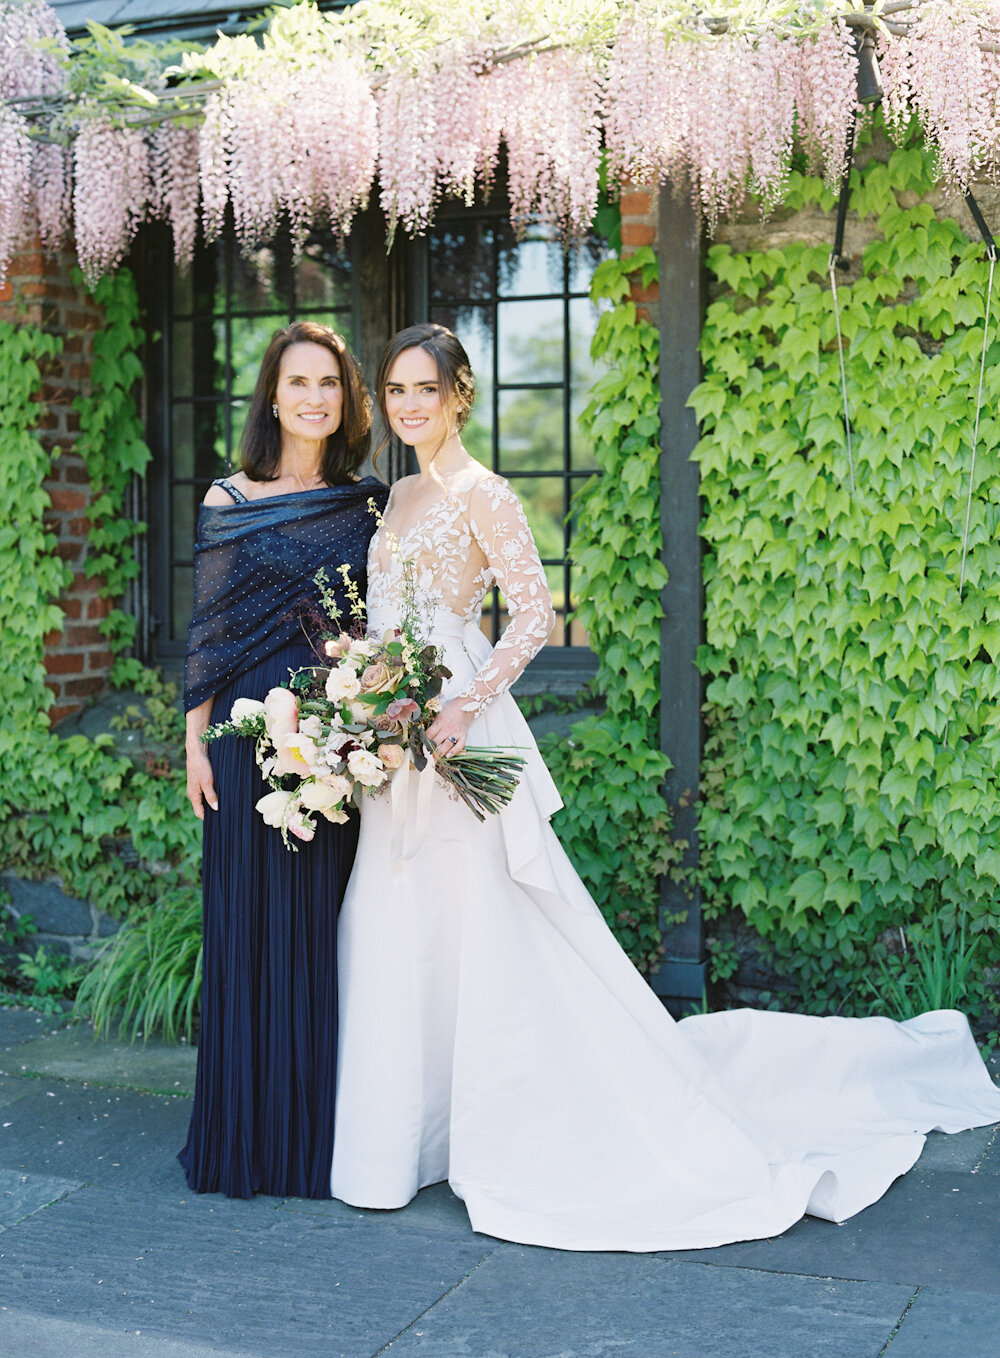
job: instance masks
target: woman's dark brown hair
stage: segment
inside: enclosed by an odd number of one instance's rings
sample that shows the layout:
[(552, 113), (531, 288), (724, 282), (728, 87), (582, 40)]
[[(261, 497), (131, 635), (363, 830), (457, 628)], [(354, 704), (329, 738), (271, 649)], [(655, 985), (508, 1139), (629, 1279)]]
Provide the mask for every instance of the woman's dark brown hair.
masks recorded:
[(390, 429), (385, 400), (385, 393), (389, 375), (393, 365), (401, 353), (412, 348), (422, 348), (433, 358), (436, 367), (442, 404), (449, 405), (455, 402), (457, 429), (461, 430), (469, 418), (475, 399), (475, 382), (467, 353), (454, 333), (442, 325), (431, 323), (413, 325), (397, 333), (389, 342), (382, 353), (376, 380), (376, 397), (387, 434), (376, 455), (380, 454), (388, 443)]
[(250, 480), (265, 481), (276, 479), (281, 449), (281, 426), (272, 413), (282, 356), (287, 348), (298, 343), (317, 343), (333, 354), (338, 361), (343, 392), (343, 410), (341, 424), (326, 440), (322, 468), (323, 480), (330, 486), (348, 481), (368, 455), (371, 432), (371, 402), (358, 365), (342, 337), (328, 327), (313, 321), (298, 321), (275, 332), (263, 357), (240, 445), (241, 467)]

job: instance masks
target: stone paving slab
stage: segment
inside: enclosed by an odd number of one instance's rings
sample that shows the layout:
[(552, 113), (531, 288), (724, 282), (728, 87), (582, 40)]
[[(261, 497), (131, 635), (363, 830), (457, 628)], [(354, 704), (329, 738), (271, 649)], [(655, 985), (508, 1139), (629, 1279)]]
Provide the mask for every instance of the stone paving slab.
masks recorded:
[(1000, 1297), (971, 1293), (962, 1293), (931, 1287), (920, 1290), (892, 1343), (887, 1358), (996, 1358), (1000, 1350)]
[(495, 1242), (459, 1241), (434, 1233), (401, 1232), (380, 1222), (349, 1230), (303, 1214), (273, 1211), (237, 1221), (228, 1210), (210, 1210), (161, 1197), (87, 1187), (0, 1235), (0, 1303), (67, 1321), (275, 1358), (369, 1358), (460, 1282), (496, 1248)]
[(0, 1005), (0, 1052), (8, 1051), (18, 1044), (38, 1037), (57, 1026), (56, 1021), (27, 1009), (12, 1009)]
[(54, 1178), (41, 1175), (31, 1175), (0, 1169), (0, 1230), (5, 1230), (37, 1211), (58, 1201), (83, 1186), (81, 1182)]
[(508, 1246), (492, 1254), (464, 1283), (420, 1317), (387, 1351), (387, 1358), (421, 1354), (439, 1358), (627, 1358), (770, 1358), (876, 1358), (912, 1297), (913, 1287), (779, 1275), (673, 1262), (650, 1256), (572, 1253)]
[(193, 1094), (197, 1053), (194, 1047), (151, 1039), (145, 1043), (106, 1039), (96, 1040), (88, 1024), (53, 1030), (41, 1028), (32, 1034), (27, 1028), (23, 1037), (0, 1050), (0, 1066), (5, 1074), (46, 1076), (138, 1090), (174, 1094)]
[(982, 1163), (990, 1147), (998, 1138), (998, 1127), (994, 1125), (969, 1130), (958, 1134), (930, 1133), (916, 1166), (919, 1171), (943, 1170), (973, 1172)]
[(1000, 1175), (1000, 1127), (998, 1127), (981, 1160), (976, 1169), (976, 1174), (983, 1174)]
[(244, 1348), (233, 1350), (175, 1341), (169, 1338), (145, 1335), (140, 1331), (111, 1328), (62, 1320), (20, 1309), (0, 1306), (0, 1354), (26, 1358), (267, 1358), (258, 1352)]
[(464, 1203), (453, 1192), (446, 1182), (425, 1188), (404, 1208), (395, 1210), (357, 1209), (337, 1200), (324, 1201), (292, 1198), (284, 1200), (279, 1204), (283, 1210), (317, 1215), (328, 1221), (351, 1225), (367, 1222), (382, 1222), (403, 1230), (438, 1231), (469, 1239), (492, 1240), (492, 1237), (477, 1236), (473, 1231)]
[(31, 1091), (31, 1083), (22, 1077), (12, 1077), (0, 1075), (0, 1111), (21, 1100)]
[(804, 1218), (777, 1239), (736, 1244), (709, 1250), (666, 1253), (660, 1257), (713, 1263), (733, 1267), (900, 1284), (923, 1283), (964, 1291), (1000, 1294), (1000, 1181), (995, 1175), (921, 1171), (917, 1168), (895, 1182), (881, 1200), (841, 1225), (810, 1218)]
[(73, 1084), (51, 1079), (31, 1081), (23, 1098), (0, 1112), (0, 1168), (124, 1187), (132, 1185), (150, 1189), (183, 1188), (183, 1175), (175, 1156), (185, 1141), (191, 1106), (188, 1099), (146, 1095), (125, 1090)]

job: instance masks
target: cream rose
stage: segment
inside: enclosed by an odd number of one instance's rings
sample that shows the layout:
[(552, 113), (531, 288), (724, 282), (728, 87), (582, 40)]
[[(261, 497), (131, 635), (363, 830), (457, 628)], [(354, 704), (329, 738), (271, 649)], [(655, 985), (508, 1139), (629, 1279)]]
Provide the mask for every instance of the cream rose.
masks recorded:
[(349, 666), (341, 666), (331, 670), (326, 683), (326, 696), (330, 701), (338, 703), (348, 702), (357, 697), (361, 690), (361, 685), (356, 672)]
[(349, 772), (354, 779), (365, 786), (376, 787), (385, 781), (386, 773), (380, 760), (368, 750), (355, 750), (348, 755), (347, 762)]
[(344, 809), (321, 809), (320, 814), (328, 821), (335, 824), (342, 824), (347, 822), (349, 818), (348, 814)]

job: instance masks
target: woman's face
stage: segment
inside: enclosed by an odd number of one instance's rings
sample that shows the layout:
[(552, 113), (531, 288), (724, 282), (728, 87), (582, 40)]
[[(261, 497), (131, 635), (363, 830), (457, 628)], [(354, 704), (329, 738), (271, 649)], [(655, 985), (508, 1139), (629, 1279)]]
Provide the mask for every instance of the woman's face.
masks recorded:
[(278, 420), (284, 432), (299, 439), (322, 440), (334, 433), (340, 426), (343, 414), (343, 388), (340, 364), (336, 356), (323, 345), (309, 342), (300, 342), (287, 346), (281, 357), (275, 399), (278, 410)]
[(400, 352), (390, 368), (383, 397), (387, 416), (392, 430), (404, 443), (417, 447), (442, 445), (455, 430), (455, 411), (442, 398), (440, 381), (434, 357), (421, 347), (415, 347)]

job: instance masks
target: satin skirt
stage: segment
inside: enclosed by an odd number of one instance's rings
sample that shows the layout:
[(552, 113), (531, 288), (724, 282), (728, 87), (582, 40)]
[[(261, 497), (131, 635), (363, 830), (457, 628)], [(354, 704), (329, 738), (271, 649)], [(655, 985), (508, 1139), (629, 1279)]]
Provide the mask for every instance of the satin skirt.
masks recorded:
[[(192, 1190), (246, 1198), (256, 1193), (317, 1198), (330, 1197), (329, 1168), (333, 1144), (335, 1067), (337, 1034), (336, 913), (357, 847), (357, 818), (340, 827), (320, 820), (315, 839), (295, 852), (285, 849), (278, 831), (265, 825), (253, 805), (266, 790), (254, 760), (253, 742), (229, 736), (209, 746), (220, 809), (205, 812), (203, 851), (204, 949), (201, 1016), (195, 1097), (187, 1144), (179, 1156)], [(293, 644), (240, 676), (215, 699), (213, 718), (224, 721), (236, 696), (259, 698), (313, 658), (309, 649)]]
[[(946, 1010), (910, 1020), (819, 1018), (743, 1010), (673, 1021), (616, 942), (547, 823), (559, 800), (514, 701), (504, 695), (473, 723), (468, 743), (525, 747), (531, 762), (509, 809), (480, 825), (431, 770), (408, 775), (363, 808), (360, 844), (339, 923), (340, 1025), (336, 1131), (331, 1180), (333, 1195), (359, 1207), (399, 1208), (423, 1186), (447, 1179), (466, 1205), (475, 1230), (512, 1241), (567, 1249), (647, 1251), (706, 1247), (778, 1234), (807, 1212), (839, 1222), (873, 1202), (917, 1160), (928, 1129), (955, 1131), (1000, 1120), (1000, 1101), (961, 1013)], [(478, 668), (488, 647), (481, 635), (452, 614), (439, 615), (433, 640), (444, 647), (456, 692)]]

